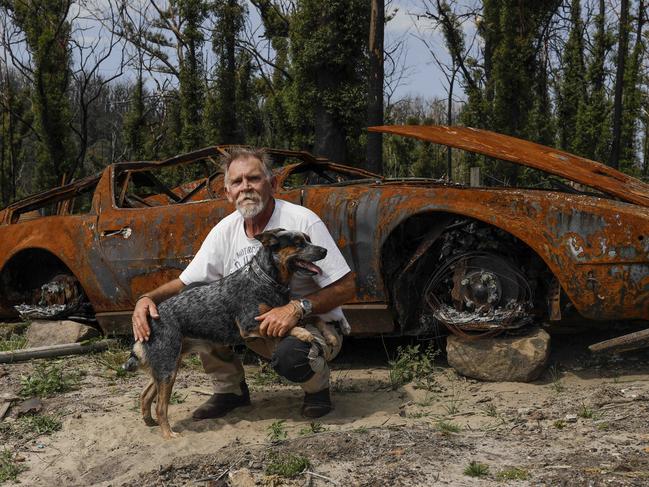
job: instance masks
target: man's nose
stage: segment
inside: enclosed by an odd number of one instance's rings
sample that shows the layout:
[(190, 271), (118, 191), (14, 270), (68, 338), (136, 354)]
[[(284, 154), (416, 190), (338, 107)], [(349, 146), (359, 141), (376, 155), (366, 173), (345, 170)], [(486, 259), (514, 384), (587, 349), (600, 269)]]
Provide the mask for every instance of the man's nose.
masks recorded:
[(242, 184), (243, 189), (247, 191), (248, 190), (252, 187), (251, 186), (250, 181), (246, 178), (244, 178)]

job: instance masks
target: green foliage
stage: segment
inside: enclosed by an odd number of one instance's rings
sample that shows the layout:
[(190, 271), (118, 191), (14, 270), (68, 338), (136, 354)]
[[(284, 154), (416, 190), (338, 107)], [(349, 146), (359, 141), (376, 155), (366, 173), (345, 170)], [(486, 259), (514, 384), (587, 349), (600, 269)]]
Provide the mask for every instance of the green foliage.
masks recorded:
[(176, 391), (173, 391), (173, 392), (170, 398), (169, 404), (181, 404), (185, 402), (188, 396), (188, 394), (182, 395)]
[(62, 366), (54, 363), (52, 364), (41, 363), (35, 367), (34, 371), (28, 376), (21, 376), (21, 386), (20, 395), (24, 397), (39, 396), (48, 396), (55, 393), (66, 392), (75, 389), (79, 381), (79, 374), (65, 372)]
[(437, 429), (442, 433), (444, 434), (457, 433), (461, 431), (461, 427), (458, 425), (452, 422), (443, 421), (439, 421), (436, 425)]
[(18, 421), (18, 428), (24, 433), (31, 433), (39, 435), (48, 434), (61, 430), (62, 424), (61, 422), (57, 417), (41, 414), (22, 416)]
[(12, 334), (9, 338), (5, 339), (0, 339), (0, 351), (12, 351), (20, 349), (24, 347), (27, 341), (26, 337), (19, 335), (14, 335)]
[(472, 477), (481, 477), (485, 476), (489, 474), (489, 465), (485, 464), (475, 461), (471, 461), (469, 465), (465, 469), (463, 472), (466, 475)]
[(105, 368), (112, 373), (115, 377), (120, 378), (126, 377), (127, 373), (122, 366), (128, 359), (130, 354), (130, 350), (119, 348), (109, 348), (109, 349), (99, 354), (93, 356), (94, 361), (99, 365)]
[(524, 469), (516, 467), (512, 467), (499, 471), (496, 475), (496, 479), (501, 481), (510, 480), (525, 480), (529, 479), (529, 473)]
[(315, 434), (323, 432), (327, 430), (328, 429), (321, 424), (322, 423), (316, 422), (311, 422), (308, 427), (302, 428), (299, 430), (299, 434), (302, 435)]
[(566, 423), (564, 420), (557, 420), (553, 423), (554, 425), (554, 427), (560, 430), (565, 428), (567, 424)]
[(124, 118), (123, 127), (123, 134), (126, 154), (128, 159), (139, 160), (145, 159), (146, 155), (146, 117), (144, 97), (145, 97), (144, 81), (140, 72), (137, 80), (132, 88), (129, 103), (129, 110)]
[(8, 481), (16, 481), (18, 475), (25, 470), (24, 466), (20, 465), (15, 461), (14, 456), (11, 450), (7, 448), (4, 448), (0, 453), (0, 483)]
[(584, 29), (581, 17), (581, 0), (573, 0), (571, 6), (571, 28), (564, 52), (562, 70), (562, 77), (559, 92), (559, 98), (558, 117), (560, 121), (559, 128), (559, 146), (566, 150), (578, 153), (584, 148), (578, 146), (578, 114), (583, 111), (586, 98), (585, 68), (584, 63), (584, 44), (583, 37)]
[(595, 414), (592, 408), (588, 407), (586, 404), (582, 403), (580, 406), (578, 413), (578, 416), (585, 419), (593, 419)]
[(404, 347), (398, 347), (396, 359), (389, 361), (390, 372), (389, 370), (390, 383), (394, 389), (410, 382), (414, 382), (415, 386), (428, 390), (432, 390), (436, 384), (434, 362), (440, 351), (434, 349), (432, 344), (420, 352), (420, 345), (413, 345)]
[(65, 0), (45, 0), (37, 2), (11, 1), (15, 21), (25, 35), (25, 40), (30, 52), (34, 69), (33, 76), (32, 106), (35, 117), (35, 128), (39, 136), (37, 147), (36, 186), (41, 190), (60, 183), (65, 174), (70, 181), (73, 168), (70, 153), (70, 125), (71, 119), (68, 95), (70, 72), (70, 53), (69, 46), (71, 35), (71, 24), (66, 20), (71, 3)]
[(310, 462), (306, 456), (289, 453), (280, 454), (278, 453), (270, 453), (269, 462), (266, 467), (265, 472), (268, 475), (278, 475), (287, 478), (292, 478), (297, 476), (306, 470), (310, 467)]
[(268, 428), (268, 436), (271, 442), (274, 443), (280, 442), (286, 439), (288, 435), (285, 428), (285, 420), (279, 420), (272, 423)]

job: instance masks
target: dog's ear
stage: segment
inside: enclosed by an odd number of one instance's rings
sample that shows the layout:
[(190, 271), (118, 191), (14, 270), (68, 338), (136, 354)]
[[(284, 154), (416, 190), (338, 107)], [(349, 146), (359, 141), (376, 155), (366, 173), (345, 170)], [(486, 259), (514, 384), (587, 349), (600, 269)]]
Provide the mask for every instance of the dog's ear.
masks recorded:
[(263, 232), (254, 236), (255, 239), (261, 242), (263, 246), (268, 247), (273, 247), (279, 245), (279, 239), (278, 237), (279, 233), (285, 231), (285, 230), (281, 228), (277, 228)]

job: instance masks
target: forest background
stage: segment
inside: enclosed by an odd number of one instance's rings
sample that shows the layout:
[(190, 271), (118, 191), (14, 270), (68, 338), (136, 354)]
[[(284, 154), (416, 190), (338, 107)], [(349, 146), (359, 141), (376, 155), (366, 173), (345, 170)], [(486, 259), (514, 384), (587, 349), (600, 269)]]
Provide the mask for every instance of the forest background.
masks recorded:
[[(470, 166), (481, 166), (484, 185), (547, 185), (543, 177), (514, 165), (470, 155), (423, 142), (367, 133), (366, 126), (386, 124), (457, 124), (488, 129), (560, 148), (604, 163), (648, 181), (649, 177), (649, 74), (646, 0), (468, 0), (464, 1), (420, 0), (407, 11), (420, 27), (410, 34), (423, 43), (441, 75), (442, 85), (431, 79), (430, 96), (395, 96), (409, 69), (404, 60), (404, 39), (385, 41), (385, 26), (394, 20), (398, 6), (386, 0), (0, 0), (0, 207), (29, 194), (97, 172), (110, 163), (123, 160), (157, 160), (214, 144), (244, 144), (302, 150), (394, 177), (434, 177), (466, 182)], [(442, 36), (443, 46), (432, 41), (432, 35)]]

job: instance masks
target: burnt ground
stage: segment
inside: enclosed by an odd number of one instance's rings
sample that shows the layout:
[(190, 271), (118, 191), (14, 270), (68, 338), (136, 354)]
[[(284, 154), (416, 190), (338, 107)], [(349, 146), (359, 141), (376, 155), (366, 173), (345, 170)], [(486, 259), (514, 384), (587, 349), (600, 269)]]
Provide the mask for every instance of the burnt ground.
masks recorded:
[[(429, 381), (418, 388), (412, 384), (392, 388), (387, 360), (395, 357), (399, 345), (428, 343), (407, 340), (349, 339), (335, 364), (332, 380), (336, 410), (313, 425), (299, 417), (300, 388), (276, 383), (270, 375), (261, 373), (251, 357), (247, 370), (254, 404), (219, 420), (192, 422), (190, 412), (210, 394), (210, 381), (190, 359), (178, 375), (176, 404), (170, 407), (171, 426), (182, 434), (177, 440), (163, 441), (156, 428), (145, 427), (138, 416), (137, 396), (146, 379), (141, 374), (118, 378), (109, 365), (118, 352), (48, 361), (80, 376), (74, 390), (43, 398), (44, 412), (60, 418), (62, 429), (47, 436), (18, 430), (19, 420), (5, 419), (0, 430), (0, 440), (25, 469), (17, 478), (25, 485), (117, 485), (136, 486), (232, 485), (237, 477), (240, 485), (282, 485), (401, 486), (448, 485), (649, 485), (649, 356), (645, 350), (607, 357), (592, 357), (585, 348), (608, 335), (591, 333), (574, 336), (554, 335), (550, 365), (543, 378), (530, 384), (478, 382), (458, 376), (439, 356)], [(0, 366), (0, 392), (17, 393), (41, 361), (26, 363)], [(274, 474), (268, 469), (292, 456), (308, 460), (294, 479)], [(464, 472), (472, 461), (488, 467), (481, 478), (472, 478)]]

